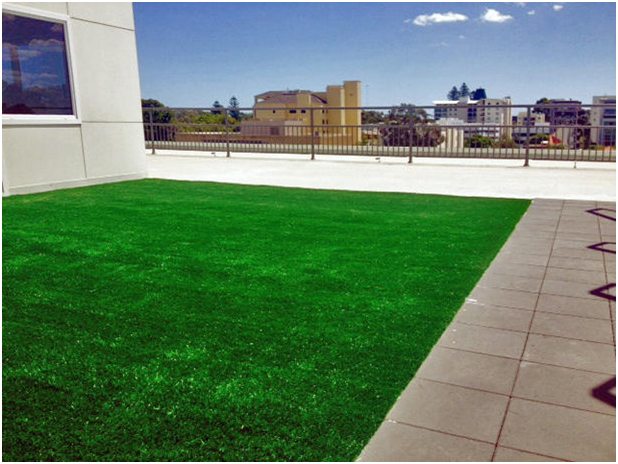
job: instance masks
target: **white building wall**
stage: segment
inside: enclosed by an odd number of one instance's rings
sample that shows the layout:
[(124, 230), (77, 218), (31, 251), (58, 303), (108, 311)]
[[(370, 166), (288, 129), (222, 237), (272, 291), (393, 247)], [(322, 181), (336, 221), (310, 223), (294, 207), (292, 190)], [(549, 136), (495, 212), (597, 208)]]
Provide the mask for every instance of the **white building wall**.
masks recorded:
[(42, 13), (49, 12), (67, 16), (69, 34), (68, 38), (74, 70), (73, 87), (77, 100), (78, 122), (48, 123), (33, 122), (16, 124), (3, 116), (3, 190), (5, 194), (24, 193), (145, 177), (146, 169), (137, 56), (132, 3), (5, 3), (3, 7), (28, 8)]

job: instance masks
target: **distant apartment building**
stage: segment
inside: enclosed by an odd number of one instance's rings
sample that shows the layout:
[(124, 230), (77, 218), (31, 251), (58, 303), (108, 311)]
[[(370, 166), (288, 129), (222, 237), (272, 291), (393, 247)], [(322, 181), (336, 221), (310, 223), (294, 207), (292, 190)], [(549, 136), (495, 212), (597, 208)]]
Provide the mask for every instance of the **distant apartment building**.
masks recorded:
[[(549, 122), (552, 134), (556, 136), (565, 146), (573, 147), (577, 144), (575, 127), (584, 116), (586, 112), (582, 107), (582, 102), (577, 100), (563, 99), (550, 99), (536, 106), (535, 111), (545, 114), (546, 121)], [(543, 104), (549, 106), (543, 108)]]
[(511, 121), (511, 117), (512, 109), (509, 107), (505, 107), (505, 105), (511, 105), (513, 101), (508, 97), (501, 99), (495, 99), (489, 98), (478, 101), (477, 119), (483, 124), (509, 125)]
[(550, 106), (543, 108), (541, 103), (535, 111), (545, 113), (546, 120), (552, 127), (570, 125), (575, 125), (584, 111), (582, 108), (582, 102), (577, 100), (555, 99), (549, 99), (545, 104)]
[[(458, 119), (464, 123), (484, 126), (475, 131), (481, 134), (496, 139), (502, 136), (511, 136), (511, 109), (508, 105), (512, 104), (511, 99), (507, 97), (501, 99), (489, 98), (478, 100), (473, 100), (468, 97), (463, 97), (458, 100), (434, 101), (434, 117), (436, 120), (447, 119), (451, 120)], [(475, 132), (471, 126), (466, 132), (470, 133)]]
[[(325, 137), (335, 137), (348, 143), (359, 143), (362, 137), (361, 124), (361, 81), (344, 81), (343, 85), (330, 85), (322, 92), (303, 90), (269, 91), (255, 96), (253, 119), (242, 121), (241, 126), (241, 134), (248, 136), (270, 136), (274, 137), (289, 136), (310, 136), (312, 124), (317, 143)], [(357, 109), (342, 109), (343, 107), (355, 108)]]
[(478, 100), (472, 100), (468, 97), (462, 97), (458, 100), (433, 101), (433, 105), (435, 106), (434, 113), (434, 120), (447, 119), (457, 119), (465, 123), (477, 123), (477, 110)]
[(616, 111), (615, 107), (616, 101), (616, 95), (612, 96), (593, 96), (593, 105), (614, 105), (614, 108), (592, 107), (590, 111), (590, 118), (591, 132), (590, 137), (592, 143), (605, 146), (616, 146)]
[(514, 115), (512, 121), (513, 125), (512, 140), (519, 144), (525, 144), (529, 133), (532, 138), (536, 135), (545, 135), (549, 137), (551, 130), (549, 122), (546, 121), (545, 114), (543, 113), (531, 112), (529, 120), (527, 111), (521, 111), (515, 117)]
[[(531, 112), (530, 117), (530, 126), (540, 125), (545, 124), (550, 124), (546, 120), (545, 114), (540, 112)], [(528, 125), (528, 118), (527, 111), (520, 111), (517, 115), (513, 116), (513, 125), (525, 126)]]

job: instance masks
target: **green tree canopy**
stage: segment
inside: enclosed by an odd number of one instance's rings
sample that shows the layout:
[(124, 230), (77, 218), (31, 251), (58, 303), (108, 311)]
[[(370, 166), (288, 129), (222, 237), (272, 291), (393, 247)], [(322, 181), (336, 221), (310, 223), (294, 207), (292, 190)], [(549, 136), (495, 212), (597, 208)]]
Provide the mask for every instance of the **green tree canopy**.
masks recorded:
[(213, 103), (212, 108), (214, 109), (210, 112), (213, 114), (222, 114), (222, 112), (223, 111), (219, 110), (223, 108), (223, 105), (217, 100)]
[(466, 83), (464, 82), (463, 82), (460, 87), (459, 92), (460, 97), (469, 97), (470, 95), (470, 90)]
[(375, 124), (384, 123), (386, 119), (385, 115), (381, 111), (368, 110), (366, 111), (362, 111), (361, 115), (362, 119), (362, 124)]
[(237, 120), (240, 119), (240, 111), (237, 109), (240, 107), (238, 99), (234, 96), (232, 96), (229, 101), (229, 115), (233, 118)]
[[(168, 110), (157, 110), (151, 111), (145, 108), (165, 108), (165, 105), (161, 102), (155, 99), (141, 99), (141, 102), (143, 110), (143, 121), (147, 122), (160, 123), (164, 123), (166, 124), (171, 122), (173, 118), (172, 113)], [(151, 112), (154, 120), (150, 121), (150, 114)]]
[(421, 108), (417, 108), (415, 105), (407, 103), (401, 103), (398, 107), (391, 109), (388, 115), (388, 122), (392, 124), (409, 124), (410, 116), (411, 114), (414, 123), (421, 123), (426, 122), (429, 120), (427, 112)]
[(489, 137), (478, 134), (476, 134), (465, 140), (464, 146), (470, 148), (489, 148), (493, 146), (493, 140)]
[(447, 96), (448, 100), (454, 101), (459, 100), (460, 96), (460, 93), (456, 86), (453, 86), (451, 90), (448, 92)]

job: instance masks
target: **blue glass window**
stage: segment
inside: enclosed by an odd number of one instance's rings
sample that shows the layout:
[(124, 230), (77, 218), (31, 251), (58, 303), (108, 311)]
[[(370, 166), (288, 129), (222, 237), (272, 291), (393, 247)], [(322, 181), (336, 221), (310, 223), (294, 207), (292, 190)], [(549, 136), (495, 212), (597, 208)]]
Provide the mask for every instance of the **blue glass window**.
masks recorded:
[(65, 27), (63, 23), (31, 18), (3, 12), (2, 83), (3, 115), (70, 115), (74, 114), (66, 44)]

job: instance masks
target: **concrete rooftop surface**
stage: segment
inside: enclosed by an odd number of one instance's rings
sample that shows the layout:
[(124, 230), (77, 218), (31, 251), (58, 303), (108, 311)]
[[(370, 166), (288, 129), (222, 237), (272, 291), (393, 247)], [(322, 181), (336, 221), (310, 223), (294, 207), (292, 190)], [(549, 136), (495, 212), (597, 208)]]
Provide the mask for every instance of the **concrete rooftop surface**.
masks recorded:
[(307, 155), (233, 153), (229, 159), (222, 153), (157, 150), (157, 154), (148, 158), (149, 177), (171, 179), (325, 189), (420, 193), (433, 194), (533, 199), (534, 198), (573, 199), (616, 202), (616, 163), (577, 162), (558, 161), (531, 161), (531, 166), (524, 169), (522, 160), (487, 160), (469, 159), (415, 158), (413, 164), (407, 164), (407, 158), (384, 158), (320, 155), (312, 162)]

